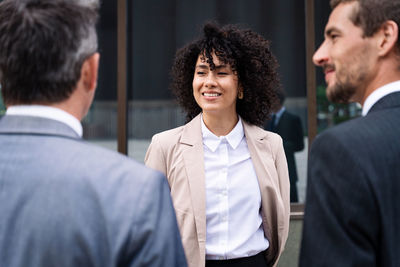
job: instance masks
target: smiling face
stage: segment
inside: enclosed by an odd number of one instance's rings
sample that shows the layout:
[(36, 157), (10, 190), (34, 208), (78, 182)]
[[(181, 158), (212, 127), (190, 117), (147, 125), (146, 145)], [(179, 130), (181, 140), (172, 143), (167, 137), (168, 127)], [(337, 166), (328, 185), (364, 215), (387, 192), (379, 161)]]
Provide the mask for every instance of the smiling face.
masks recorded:
[(215, 68), (211, 70), (209, 65), (201, 55), (197, 59), (193, 81), (193, 94), (196, 101), (202, 110), (204, 114), (211, 113), (217, 114), (222, 116), (227, 115), (229, 116), (236, 115), (236, 104), (238, 93), (238, 78), (236, 73), (232, 69), (232, 67), (221, 62), (215, 54), (213, 54), (213, 63), (215, 64)]
[(323, 43), (315, 53), (313, 57), (314, 64), (323, 68), (327, 85), (327, 96), (330, 101), (346, 103), (350, 101), (354, 101), (361, 102), (367, 86), (373, 78), (376, 56), (376, 52), (373, 48), (373, 38), (363, 37), (363, 32), (361, 28), (355, 25), (350, 19), (355, 9), (358, 8), (358, 2), (340, 3), (332, 12), (325, 30), (325, 39)]

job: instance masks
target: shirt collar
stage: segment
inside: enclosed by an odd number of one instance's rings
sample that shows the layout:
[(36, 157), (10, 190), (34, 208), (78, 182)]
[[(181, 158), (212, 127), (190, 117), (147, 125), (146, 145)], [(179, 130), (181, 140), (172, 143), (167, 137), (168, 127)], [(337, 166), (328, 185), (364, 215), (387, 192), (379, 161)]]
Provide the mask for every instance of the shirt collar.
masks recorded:
[(276, 111), (276, 116), (279, 117), (281, 116), (286, 109), (283, 105), (282, 107), (277, 113)]
[(283, 113), (284, 113), (286, 109), (283, 105), (280, 110), (277, 112), (275, 114), (276, 117), (275, 118), (274, 126), (276, 126), (279, 122), (279, 120)]
[(201, 117), (201, 125), (202, 129), (203, 143), (213, 152), (215, 152), (218, 147), (223, 140), (226, 140), (233, 149), (236, 149), (240, 143), (244, 136), (244, 131), (242, 122), (240, 116), (238, 122), (236, 125), (228, 135), (224, 136), (217, 136), (210, 131), (204, 123), (202, 115)]
[(385, 96), (391, 93), (400, 91), (400, 80), (385, 85), (373, 91), (367, 98), (364, 103), (362, 110), (362, 116), (366, 116), (369, 111), (375, 103)]
[(56, 120), (61, 122), (69, 126), (81, 137), (83, 132), (82, 126), (78, 119), (66, 112), (58, 108), (48, 106), (38, 105), (17, 105), (8, 107), (6, 111), (6, 115), (17, 115), (30, 116), (41, 117)]

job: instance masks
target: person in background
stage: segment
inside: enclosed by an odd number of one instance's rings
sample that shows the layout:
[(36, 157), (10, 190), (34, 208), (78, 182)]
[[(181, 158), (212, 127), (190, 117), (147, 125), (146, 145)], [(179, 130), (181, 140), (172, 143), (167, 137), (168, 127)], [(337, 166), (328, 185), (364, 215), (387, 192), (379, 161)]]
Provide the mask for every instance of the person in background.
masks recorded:
[(206, 23), (203, 28), (203, 36), (178, 50), (172, 68), (172, 89), (176, 96), (178, 102), (187, 114), (188, 123), (183, 126), (157, 134), (153, 138), (145, 158), (145, 164), (165, 174), (169, 184), (189, 267), (236, 266), (259, 267), (274, 266), (283, 250), (288, 235), (290, 202), (289, 197), (289, 183), (287, 165), (281, 138), (276, 134), (264, 130), (260, 128), (271, 111), (272, 104), (275, 103), (278, 81), (276, 69), (277, 63), (270, 50), (268, 41), (253, 31), (242, 29), (232, 25), (221, 27), (214, 23)]
[(304, 139), (302, 125), (300, 117), (287, 111), (283, 105), (285, 100), (285, 94), (283, 90), (278, 90), (278, 104), (277, 111), (272, 115), (272, 119), (267, 121), (264, 127), (266, 130), (274, 132), (280, 135), (283, 140), (283, 144), (288, 166), (290, 183), (290, 202), (299, 202), (298, 195), (297, 184), (298, 178), (296, 166), (296, 162), (294, 154), (304, 149)]
[(82, 140), (82, 128), (80, 121), (88, 111), (95, 93), (99, 60), (95, 27), (98, 15), (98, 1), (58, 0), (5, 0), (0, 3), (0, 77), (1, 91), (7, 110), (0, 122), (0, 267), (65, 267), (90, 266), (103, 267), (121, 266), (176, 267), (187, 266), (167, 183), (162, 175), (139, 164), (120, 154), (94, 146)]
[(362, 117), (351, 120), (325, 131), (316, 138), (311, 149), (308, 168), (308, 180), (304, 224), (300, 260), (300, 266), (377, 266), (400, 266), (400, 138), (400, 41), (399, 37), (400, 15), (400, 0), (331, 0), (332, 11), (325, 29), (325, 40), (313, 56), (314, 63), (323, 68), (327, 85), (327, 96), (330, 101), (343, 103), (356, 102), (362, 104)]

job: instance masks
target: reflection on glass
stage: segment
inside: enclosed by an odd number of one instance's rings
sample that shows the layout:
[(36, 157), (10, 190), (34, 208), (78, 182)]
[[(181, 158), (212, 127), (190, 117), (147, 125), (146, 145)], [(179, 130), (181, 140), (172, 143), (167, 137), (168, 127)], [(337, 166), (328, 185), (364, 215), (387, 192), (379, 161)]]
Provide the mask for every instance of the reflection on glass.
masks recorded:
[(361, 115), (361, 107), (358, 103), (342, 104), (338, 104), (329, 102), (326, 96), (326, 87), (320, 84), (317, 88), (317, 119), (318, 133), (328, 128), (353, 118), (357, 117)]
[(173, 100), (155, 100), (151, 101), (137, 100), (130, 100), (128, 107), (129, 116), (128, 123), (128, 131), (129, 135), (128, 146), (128, 155), (136, 160), (140, 162), (144, 162), (144, 157), (150, 142), (151, 137), (156, 133), (179, 126), (184, 124), (185, 118), (181, 110)]
[[(251, 29), (261, 34), (267, 39), (271, 40), (271, 48), (280, 65), (280, 77), (287, 94), (285, 105), (288, 111), (295, 114), (301, 118), (304, 134), (307, 135), (307, 101), (306, 97), (304, 1), (290, 0), (249, 0), (245, 1), (239, 0), (204, 1), (200, 0), (185, 1), (159, 0), (150, 1), (142, 0), (128, 1), (128, 60), (128, 86), (129, 90), (128, 121), (128, 155), (142, 162), (151, 138), (156, 133), (183, 125), (185, 121), (184, 115), (174, 101), (168, 87), (170, 70), (175, 51), (198, 35), (201, 25), (208, 20), (213, 20), (223, 24), (238, 24)], [(307, 141), (305, 137), (304, 150), (295, 153), (298, 180), (297, 184), (299, 201), (304, 203), (305, 195), (307, 156)], [(286, 17), (281, 14), (291, 14)]]
[(278, 94), (278, 105), (270, 120), (266, 124), (264, 128), (268, 130), (276, 133), (282, 137), (284, 149), (286, 157), (288, 167), (290, 183), (290, 202), (298, 202), (299, 200), (297, 184), (298, 180), (297, 166), (295, 157), (295, 153), (303, 151), (304, 147), (304, 139), (302, 123), (301, 118), (297, 115), (290, 111), (284, 106), (284, 102), (286, 97), (284, 91), (279, 89)]
[(112, 150), (117, 150), (117, 108), (116, 101), (111, 100), (107, 101), (103, 101), (95, 99), (86, 117), (82, 120), (83, 132), (83, 138), (98, 145), (105, 147)]
[(82, 120), (83, 132), (83, 138), (98, 145), (117, 151), (117, 73), (117, 61), (116, 57), (117, 51), (117, 1), (102, 1), (100, 12), (100, 18), (97, 29), (99, 44), (100, 62), (98, 78), (98, 83), (95, 98), (86, 117)]
[[(282, 123), (278, 121), (276, 127), (273, 131), (280, 135), (283, 139), (286, 157), (287, 157), (289, 174), (291, 182), (291, 202), (305, 203), (307, 172), (308, 146), (307, 115), (307, 102), (305, 98), (301, 97), (286, 97), (283, 104), (286, 115), (285, 117), (284, 115)], [(266, 130), (271, 130), (268, 124), (271, 122), (266, 122)], [(287, 119), (288, 115), (291, 119)]]
[[(360, 116), (361, 112), (361, 106), (355, 103), (349, 104), (335, 104), (328, 101), (326, 97), (326, 89), (324, 75), (321, 68), (317, 68), (317, 107), (317, 121), (318, 133), (328, 128), (350, 119)], [(331, 11), (329, 4), (329, 1), (315, 1), (315, 16), (316, 22), (315, 27), (316, 49), (320, 46), (324, 39), (324, 33), (326, 24)]]
[[(195, 0), (189, 1), (155, 0), (150, 2), (145, 0), (128, 1), (128, 102), (128, 155), (142, 163), (152, 136), (156, 133), (183, 125), (185, 121), (184, 115), (176, 104), (168, 88), (169, 82), (169, 74), (175, 51), (198, 35), (200, 27), (206, 20), (214, 20), (222, 24), (238, 24), (252, 29), (271, 41), (271, 48), (280, 65), (279, 70), (282, 84), (287, 94), (285, 104), (286, 110), (300, 117), (304, 134), (304, 149), (294, 153), (295, 168), (298, 176), (297, 187), (299, 202), (304, 202), (305, 198), (307, 157), (308, 149), (307, 134), (307, 107), (305, 61), (305, 26), (304, 1), (288, 0), (251, 0), (207, 1)], [(284, 17), (280, 14), (291, 14)]]
[(1, 93), (1, 84), (0, 86), (0, 117), (5, 114), (5, 109), (6, 111), (4, 104)]
[[(304, 203), (305, 201), (306, 191), (308, 150), (307, 109), (307, 100), (302, 97), (288, 97), (284, 103), (287, 112), (298, 118), (296, 124), (290, 126), (293, 131), (290, 135), (296, 135), (291, 137), (291, 139), (297, 140), (294, 148), (290, 144), (286, 144), (286, 150), (288, 150), (287, 158), (288, 164), (289, 174), (294, 172), (297, 174), (297, 178), (289, 177), (292, 179), (291, 184), (292, 188), (297, 190), (297, 199), (293, 196), (290, 201), (296, 203), (294, 202)], [(301, 141), (298, 140), (301, 136), (299, 123), (301, 123), (301, 128), (303, 131), (303, 143), (304, 147), (301, 149)], [(294, 152), (294, 159), (289, 154)], [(282, 139), (287, 139), (285, 136), (281, 135)], [(290, 193), (293, 195), (295, 190)], [(293, 163), (289, 163), (290, 160)], [(292, 150), (292, 152), (288, 151)]]

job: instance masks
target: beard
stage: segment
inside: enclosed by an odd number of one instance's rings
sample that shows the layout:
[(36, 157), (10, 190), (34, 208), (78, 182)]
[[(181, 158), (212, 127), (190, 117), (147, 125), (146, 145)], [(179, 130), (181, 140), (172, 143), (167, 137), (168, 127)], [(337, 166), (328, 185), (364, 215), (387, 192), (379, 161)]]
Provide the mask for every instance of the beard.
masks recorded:
[[(362, 90), (362, 84), (364, 84), (366, 80), (368, 71), (368, 66), (362, 65), (354, 69), (348, 68), (344, 68), (341, 70), (336, 70), (336, 80), (334, 84), (328, 87), (326, 92), (328, 100), (335, 103), (342, 103), (346, 104), (352, 102), (352, 98), (355, 96), (358, 91)], [(335, 66), (330, 66), (334, 69), (335, 69)]]
[(342, 103), (346, 104), (355, 101), (359, 101), (363, 99), (357, 99), (362, 95), (365, 88), (363, 88), (369, 84), (371, 78), (372, 70), (369, 65), (370, 48), (367, 44), (348, 58), (342, 61), (337, 69), (335, 64), (325, 64), (322, 68), (335, 71), (335, 80), (333, 84), (327, 87), (327, 97), (329, 101), (337, 103)]
[(330, 102), (339, 103), (344, 103), (346, 104), (350, 102), (350, 100), (356, 92), (356, 87), (351, 85), (352, 84), (348, 84), (337, 82), (333, 85), (327, 87), (327, 91), (326, 92), (327, 98)]

